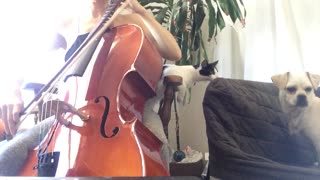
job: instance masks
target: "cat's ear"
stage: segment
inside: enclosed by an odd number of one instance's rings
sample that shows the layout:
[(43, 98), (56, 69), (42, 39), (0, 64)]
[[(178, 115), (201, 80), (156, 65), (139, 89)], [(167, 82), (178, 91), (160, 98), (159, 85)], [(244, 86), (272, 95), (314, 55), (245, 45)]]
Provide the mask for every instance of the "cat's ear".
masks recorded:
[(201, 67), (205, 67), (208, 66), (208, 59), (207, 61), (206, 59), (201, 62)]
[(217, 65), (219, 60), (216, 61), (212, 63), (214, 67), (215, 66)]
[(219, 60), (216, 61), (212, 63), (211, 62), (213, 69), (213, 74), (215, 74), (215, 70), (214, 72), (215, 69), (217, 73), (218, 71), (217, 67), (218, 61)]

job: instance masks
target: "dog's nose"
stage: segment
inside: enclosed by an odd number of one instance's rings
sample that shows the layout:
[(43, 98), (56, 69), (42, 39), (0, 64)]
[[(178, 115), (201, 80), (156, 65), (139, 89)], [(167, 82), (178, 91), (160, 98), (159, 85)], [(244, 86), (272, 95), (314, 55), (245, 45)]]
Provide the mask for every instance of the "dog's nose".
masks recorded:
[(300, 94), (300, 95), (297, 96), (297, 101), (296, 105), (302, 107), (304, 107), (308, 105), (307, 99), (305, 95)]

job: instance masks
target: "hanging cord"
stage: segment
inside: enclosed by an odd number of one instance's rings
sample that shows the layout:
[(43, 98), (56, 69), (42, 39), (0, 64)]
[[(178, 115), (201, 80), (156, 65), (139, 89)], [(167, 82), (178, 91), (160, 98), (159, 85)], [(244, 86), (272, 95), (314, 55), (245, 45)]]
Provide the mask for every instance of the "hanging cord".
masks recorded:
[(177, 110), (176, 95), (175, 93), (174, 96), (174, 109), (176, 121), (176, 129), (175, 127), (176, 132), (176, 136), (177, 150), (180, 150), (180, 141), (179, 126), (179, 116)]
[(173, 159), (177, 162), (179, 162), (187, 156), (185, 154), (182, 150), (181, 152), (180, 145), (180, 134), (179, 129), (180, 131), (179, 124), (179, 118), (177, 110), (176, 93), (174, 93), (174, 102), (173, 100), (174, 105), (174, 109), (176, 121), (176, 139), (177, 147), (177, 151), (175, 151), (173, 155)]

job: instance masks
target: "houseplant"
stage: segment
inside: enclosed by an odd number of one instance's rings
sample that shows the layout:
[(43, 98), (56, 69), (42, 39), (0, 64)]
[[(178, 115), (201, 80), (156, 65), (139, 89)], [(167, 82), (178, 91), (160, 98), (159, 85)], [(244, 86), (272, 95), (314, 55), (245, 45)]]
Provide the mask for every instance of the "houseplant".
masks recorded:
[[(208, 59), (207, 51), (205, 46), (204, 39), (211, 41), (226, 25), (225, 17), (230, 17), (233, 23), (240, 22), (244, 27), (245, 23), (246, 12), (242, 0), (138, 0), (141, 4), (152, 12), (156, 19), (172, 33), (176, 38), (182, 52), (182, 56), (181, 60), (177, 62), (178, 65), (199, 64), (201, 59)], [(203, 37), (201, 28), (204, 22), (206, 16), (208, 16), (207, 20), (209, 34), (208, 37)]]

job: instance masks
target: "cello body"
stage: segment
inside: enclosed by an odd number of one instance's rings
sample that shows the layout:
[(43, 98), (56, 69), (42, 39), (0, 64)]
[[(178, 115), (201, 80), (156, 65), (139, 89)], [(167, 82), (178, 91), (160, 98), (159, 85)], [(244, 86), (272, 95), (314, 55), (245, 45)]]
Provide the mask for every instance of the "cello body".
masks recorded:
[[(155, 95), (155, 86), (161, 75), (162, 69), (162, 58), (155, 49), (145, 37), (140, 27), (133, 25), (124, 25), (113, 28), (103, 35), (104, 42), (100, 50), (96, 50), (98, 54), (96, 59), (92, 59), (93, 63), (92, 69), (88, 68), (83, 76), (89, 75), (91, 77), (71, 77), (67, 79), (67, 84), (75, 84), (74, 89), (70, 88), (66, 100), (80, 111), (89, 115), (89, 119), (85, 121), (73, 114), (66, 114), (64, 118), (70, 123), (66, 126), (58, 123), (50, 129), (46, 137), (41, 144), (47, 144), (47, 153), (59, 153), (53, 175), (57, 177), (96, 176), (168, 176), (169, 172), (161, 157), (162, 142), (142, 124), (142, 114), (145, 100)], [(38, 163), (36, 148), (30, 155), (21, 171), (20, 176), (34, 176), (39, 175), (33, 167)], [(90, 80), (84, 83), (88, 87), (79, 86), (79, 81), (85, 81)], [(81, 90), (86, 93), (77, 92)]]

